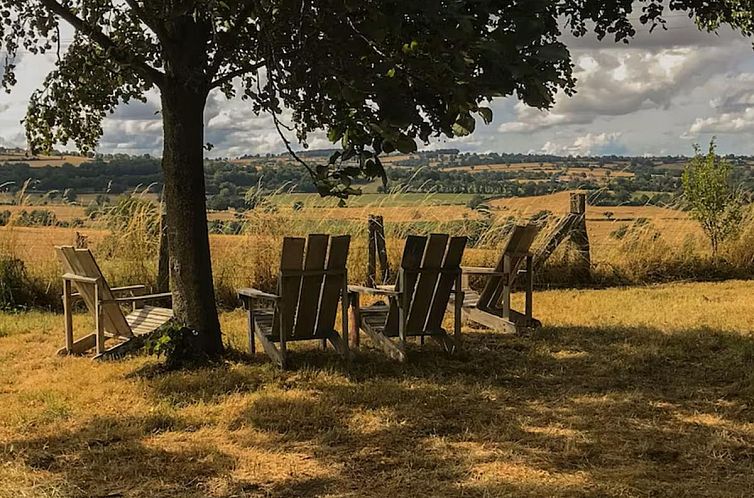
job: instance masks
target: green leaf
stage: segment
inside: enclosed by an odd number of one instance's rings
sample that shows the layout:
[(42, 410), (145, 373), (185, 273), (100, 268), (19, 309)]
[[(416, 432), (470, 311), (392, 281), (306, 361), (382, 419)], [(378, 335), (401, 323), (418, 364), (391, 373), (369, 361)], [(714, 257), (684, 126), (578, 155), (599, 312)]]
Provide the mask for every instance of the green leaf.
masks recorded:
[(460, 137), (467, 136), (474, 132), (476, 123), (473, 117), (467, 112), (459, 114), (459, 115), (455, 123), (453, 124), (452, 129), (455, 136)]
[(493, 112), (490, 108), (486, 107), (479, 107), (477, 112), (482, 118), (485, 124), (488, 125), (492, 122), (493, 118)]
[(414, 139), (406, 135), (401, 134), (399, 137), (396, 145), (399, 152), (406, 154), (408, 154), (416, 152), (418, 148), (416, 143)]
[(341, 139), (342, 135), (342, 132), (338, 129), (334, 127), (333, 127), (328, 130), (328, 134), (327, 135), (330, 142), (334, 143)]

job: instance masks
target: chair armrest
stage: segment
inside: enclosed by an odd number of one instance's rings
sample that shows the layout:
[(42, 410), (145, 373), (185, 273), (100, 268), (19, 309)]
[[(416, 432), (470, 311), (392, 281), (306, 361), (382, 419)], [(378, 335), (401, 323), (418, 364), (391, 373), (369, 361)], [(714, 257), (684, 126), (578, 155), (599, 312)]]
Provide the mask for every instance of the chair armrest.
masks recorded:
[(279, 296), (261, 291), (257, 289), (251, 288), (244, 288), (238, 290), (239, 297), (245, 297), (253, 299), (275, 302), (279, 302), (280, 298)]
[(99, 282), (98, 278), (87, 277), (74, 274), (70, 273), (67, 273), (62, 276), (62, 279), (80, 283), (95, 284)]
[(118, 287), (110, 289), (112, 293), (130, 292), (132, 291), (143, 290), (147, 289), (145, 285), (132, 285), (130, 286)]
[(172, 297), (172, 293), (163, 293), (147, 295), (128, 296), (124, 297), (116, 298), (112, 301), (119, 302), (125, 302), (144, 301), (151, 300), (164, 299)]
[(379, 288), (374, 288), (362, 286), (348, 286), (349, 293), (368, 294), (372, 295), (391, 296), (399, 296), (401, 293), (393, 289)]
[(501, 271), (497, 271), (493, 268), (481, 267), (461, 267), (462, 273), (472, 275), (481, 275), (500, 276), (504, 276), (507, 274)]

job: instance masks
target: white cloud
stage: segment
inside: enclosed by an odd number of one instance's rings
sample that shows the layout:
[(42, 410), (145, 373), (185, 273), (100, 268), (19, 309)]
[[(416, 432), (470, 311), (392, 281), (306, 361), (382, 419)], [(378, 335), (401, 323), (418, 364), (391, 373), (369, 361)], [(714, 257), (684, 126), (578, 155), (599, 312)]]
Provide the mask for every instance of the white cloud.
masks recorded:
[(713, 47), (701, 49), (684, 47), (667, 49), (652, 53), (640, 49), (602, 50), (582, 55), (576, 59), (577, 94), (570, 98), (561, 92), (558, 96), (556, 105), (550, 111), (541, 111), (518, 103), (515, 107), (515, 120), (500, 125), (498, 130), (503, 133), (509, 132), (522, 133), (569, 125), (589, 124), (601, 116), (622, 116), (646, 109), (660, 109), (669, 111), (674, 98), (680, 93), (705, 81), (709, 75), (724, 69), (730, 64), (723, 48)]
[(754, 129), (754, 73), (744, 73), (728, 79), (724, 83), (724, 87), (719, 96), (710, 100), (710, 105), (715, 115), (707, 117), (698, 117), (682, 136), (689, 138), (695, 138), (702, 134), (734, 134), (751, 133)]
[(599, 134), (591, 133), (577, 137), (572, 143), (558, 143), (551, 141), (546, 142), (541, 148), (541, 152), (547, 154), (568, 156), (571, 155), (576, 156), (580, 155), (583, 156), (607, 154), (620, 154), (624, 147), (619, 141), (622, 134), (619, 132), (604, 132)]

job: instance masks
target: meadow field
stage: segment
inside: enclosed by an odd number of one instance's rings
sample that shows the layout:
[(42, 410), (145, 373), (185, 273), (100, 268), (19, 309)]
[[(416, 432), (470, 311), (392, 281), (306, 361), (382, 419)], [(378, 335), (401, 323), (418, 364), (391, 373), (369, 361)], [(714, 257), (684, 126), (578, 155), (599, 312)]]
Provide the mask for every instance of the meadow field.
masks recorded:
[[(212, 255), (219, 302), (225, 309), (238, 306), (235, 288), (251, 286), (272, 290), (282, 239), (286, 236), (304, 236), (310, 233), (347, 233), (353, 236), (348, 272), (356, 283), (366, 281), (367, 241), (367, 216), (374, 214), (384, 216), (389, 258), (394, 269), (397, 265), (405, 235), (441, 232), (470, 236), (470, 243), (463, 260), (466, 265), (494, 265), (512, 223), (525, 223), (536, 217), (542, 228), (534, 247), (539, 248), (568, 209), (569, 191), (546, 196), (490, 199), (482, 209), (470, 209), (467, 205), (470, 196), (455, 194), (417, 194), (367, 195), (341, 208), (333, 199), (323, 199), (311, 194), (280, 194), (273, 196), (267, 205), (242, 214), (229, 211), (209, 213), (211, 222), (220, 224), (211, 238)], [(743, 225), (740, 236), (722, 246), (723, 258), (713, 262), (699, 225), (683, 211), (655, 206), (588, 206), (587, 224), (591, 245), (591, 278), (584, 281), (584, 274), (573, 271), (574, 263), (579, 257), (565, 244), (550, 258), (535, 279), (540, 288), (592, 285), (602, 286), (640, 284), (667, 281), (748, 277), (754, 267), (754, 223), (750, 216)], [(54, 245), (71, 245), (78, 239), (85, 239), (114, 285), (126, 285), (136, 282), (155, 284), (158, 243), (155, 227), (160, 223), (152, 196), (136, 195), (150, 202), (137, 203), (143, 212), (123, 213), (106, 209), (93, 220), (86, 220), (79, 227), (19, 227), (13, 222), (23, 210), (50, 209), (62, 222), (85, 219), (84, 207), (80, 205), (5, 206), (12, 214), (9, 224), (0, 228), (0, 254), (4, 260), (21, 260), (24, 265), (23, 279), (8, 288), (21, 287), (34, 306), (59, 307), (59, 267), (54, 255)], [(233, 224), (233, 234), (220, 233), (227, 224)]]
[[(247, 354), (246, 314), (239, 307), (236, 289), (250, 286), (274, 291), (282, 238), (313, 233), (350, 233), (349, 280), (353, 283), (366, 282), (368, 215), (383, 215), (390, 266), (396, 269), (406, 235), (439, 232), (470, 236), (463, 263), (475, 266), (494, 265), (512, 224), (535, 221), (542, 226), (535, 251), (569, 208), (569, 191), (546, 196), (488, 199), (472, 210), (470, 194), (398, 194), (367, 194), (342, 206), (310, 194), (277, 194), (247, 213), (210, 212), (213, 271), (227, 354), (220, 363), (197, 369), (167, 371), (159, 359), (141, 353), (113, 362), (93, 362), (87, 357), (57, 357), (64, 338), (60, 301), (61, 271), (52, 248), (77, 241), (92, 249), (111, 286), (145, 283), (155, 289), (160, 217), (153, 194), (137, 194), (125, 200), (116, 198), (89, 220), (84, 205), (41, 204), (34, 198), (6, 208), (11, 214), (0, 235), (0, 497), (60, 497), (465, 496), (476, 497), (513, 496), (747, 496), (754, 483), (754, 343), (751, 330), (752, 303), (754, 256), (754, 216), (748, 215), (738, 236), (722, 246), (720, 258), (713, 260), (699, 227), (684, 211), (660, 206), (587, 207), (587, 223), (592, 249), (589, 275), (573, 271), (580, 256), (563, 244), (536, 275), (534, 313), (544, 326), (512, 337), (464, 324), (462, 353), (450, 357), (432, 345), (411, 345), (407, 364), (391, 363), (365, 339), (350, 365), (312, 345), (294, 345), (291, 370), (281, 372), (262, 354)], [(77, 226), (19, 226), (23, 211), (48, 208), (62, 221), (84, 220)], [(73, 321), (78, 332), (92, 329), (92, 317), (77, 311)], [(231, 225), (238, 229), (235, 235), (218, 233)]]
[[(544, 328), (516, 337), (464, 327), (464, 353), (449, 357), (432, 345), (411, 347), (408, 364), (392, 363), (365, 342), (349, 366), (331, 350), (323, 352), (311, 344), (295, 348), (292, 371), (279, 371), (261, 353), (253, 358), (235, 351), (220, 365), (194, 370), (163, 372), (155, 358), (140, 356), (105, 363), (53, 354), (63, 340), (62, 316), (45, 312), (0, 314), (0, 497), (246, 497), (321, 496), (344, 497), (424, 496), (444, 497), (551, 496), (637, 497), (656, 496), (748, 497), (754, 484), (754, 342), (751, 331), (754, 282), (672, 284), (624, 289), (543, 291), (535, 294), (535, 314), (543, 320)], [(245, 348), (245, 314), (239, 310), (221, 314), (226, 343), (240, 350)], [(75, 315), (75, 324), (80, 330), (92, 325), (87, 315)]]

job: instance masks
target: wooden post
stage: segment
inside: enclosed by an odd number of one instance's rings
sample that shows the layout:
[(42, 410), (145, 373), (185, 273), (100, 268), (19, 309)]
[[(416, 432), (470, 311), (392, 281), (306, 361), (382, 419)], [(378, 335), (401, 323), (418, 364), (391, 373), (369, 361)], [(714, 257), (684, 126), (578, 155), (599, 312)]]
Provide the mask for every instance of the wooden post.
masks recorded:
[(580, 255), (579, 270), (584, 280), (589, 280), (591, 267), (590, 246), (586, 223), (586, 193), (571, 193), (569, 213), (559, 222), (535, 256), (533, 263), (533, 271), (537, 271), (564, 240), (568, 240), (576, 246)]
[(384, 220), (382, 216), (376, 216), (376, 244), (378, 260), (380, 266), (381, 280), (382, 285), (390, 281), (390, 269), (388, 259), (384, 226)]
[(582, 193), (570, 193), (570, 214), (582, 215), (586, 213), (586, 194)]
[(510, 255), (506, 253), (504, 256), (503, 273), (504, 273), (503, 280), (503, 300), (502, 317), (506, 320), (510, 320), (510, 313), (511, 309), (510, 305), (511, 291), (511, 284), (512, 280), (511, 276), (512, 268), (512, 263)]
[(374, 287), (378, 284), (377, 273), (377, 269), (378, 263), (380, 270), (380, 283), (384, 284), (388, 282), (390, 278), (390, 272), (385, 239), (384, 224), (384, 220), (382, 216), (374, 215), (369, 215), (368, 220), (368, 259), (367, 286)]
[(405, 351), (406, 345), (406, 330), (408, 314), (408, 309), (411, 296), (409, 296), (405, 288), (406, 276), (403, 268), (400, 268), (398, 277), (399, 285), (398, 308), (399, 306), (399, 337), (402, 350)]
[(377, 284), (376, 279), (377, 267), (376, 269), (377, 251), (376, 217), (372, 215), (369, 215), (368, 220), (368, 257), (367, 280), (367, 286), (372, 287), (376, 287)]
[(459, 272), (455, 279), (454, 300), (454, 339), (455, 347), (458, 352), (461, 348), (462, 311), (464, 298), (463, 283), (463, 273)]
[(157, 289), (158, 293), (170, 292), (169, 267), (169, 251), (166, 219), (166, 215), (162, 213), (160, 224), (160, 238), (159, 245), (158, 266)]
[(583, 280), (589, 281), (591, 278), (591, 268), (590, 245), (586, 222), (586, 194), (582, 193), (571, 193), (571, 214), (577, 216), (574, 224), (571, 230), (570, 239), (575, 246), (580, 256), (577, 270)]
[(76, 230), (75, 239), (75, 248), (80, 249), (86, 249), (88, 246), (88, 236), (84, 235), (77, 231)]
[(341, 300), (341, 329), (346, 350), (347, 360), (350, 360), (349, 336), (350, 332), (349, 325), (349, 305), (348, 282), (348, 273), (346, 269), (343, 277), (340, 300)]

